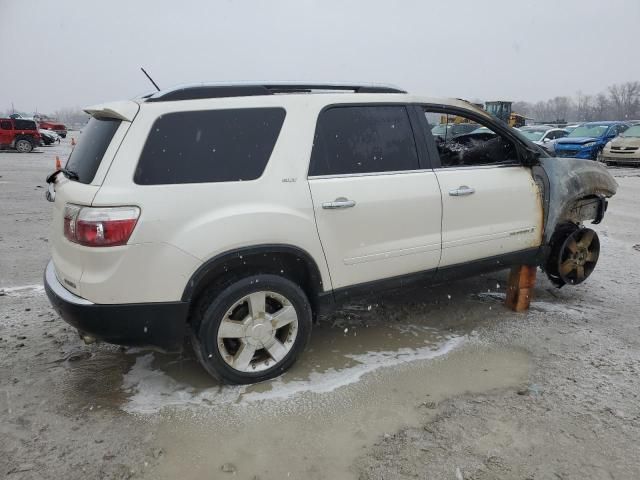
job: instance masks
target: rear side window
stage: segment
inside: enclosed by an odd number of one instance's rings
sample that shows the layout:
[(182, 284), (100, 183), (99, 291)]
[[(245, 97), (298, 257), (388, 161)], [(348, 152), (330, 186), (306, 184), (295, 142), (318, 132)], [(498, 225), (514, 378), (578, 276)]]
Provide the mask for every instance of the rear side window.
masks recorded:
[(16, 131), (17, 130), (36, 130), (36, 125), (34, 121), (30, 120), (19, 119), (15, 119), (14, 122)]
[(10, 121), (1, 121), (0, 124), (0, 129), (8, 130), (12, 130), (12, 125)]
[(121, 123), (121, 120), (106, 118), (98, 118), (92, 117), (83, 129), (78, 142), (71, 154), (66, 165), (66, 168), (78, 174), (78, 182), (87, 184), (92, 181), (96, 173), (104, 155), (114, 135)]
[(156, 120), (143, 149), (134, 177), (135, 184), (146, 185), (221, 182), (251, 180), (259, 178), (265, 169), (274, 147), (285, 118), (285, 110), (281, 108), (243, 109), (180, 112), (163, 115)]
[(351, 107), (336, 107), (323, 111), (319, 117), (316, 130), (309, 174), (311, 176), (385, 172), (419, 169), (418, 156), (407, 110), (404, 106), (355, 106)]

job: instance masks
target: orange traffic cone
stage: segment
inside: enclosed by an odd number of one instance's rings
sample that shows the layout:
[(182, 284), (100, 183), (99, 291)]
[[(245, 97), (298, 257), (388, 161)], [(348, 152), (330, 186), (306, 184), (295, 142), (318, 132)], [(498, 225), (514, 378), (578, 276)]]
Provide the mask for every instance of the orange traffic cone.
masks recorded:
[(60, 170), (61, 168), (61, 160), (60, 162), (59, 156), (56, 156), (55, 166), (56, 170)]
[(71, 140), (71, 145), (74, 146), (76, 145), (76, 142), (74, 137), (72, 137)]

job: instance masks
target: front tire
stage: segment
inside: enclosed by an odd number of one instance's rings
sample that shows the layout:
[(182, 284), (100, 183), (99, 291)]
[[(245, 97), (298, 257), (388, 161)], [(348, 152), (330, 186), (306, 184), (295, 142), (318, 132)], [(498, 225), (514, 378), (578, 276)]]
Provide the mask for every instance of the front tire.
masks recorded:
[(31, 142), (28, 140), (24, 139), (20, 139), (16, 141), (15, 146), (16, 150), (20, 153), (29, 153), (33, 150), (33, 146)]
[(203, 312), (192, 332), (192, 343), (199, 361), (210, 374), (224, 383), (237, 384), (248, 384), (264, 381), (279, 376), (292, 366), (309, 341), (312, 325), (312, 311), (308, 298), (300, 287), (288, 279), (276, 275), (258, 274), (240, 279), (220, 291), (211, 293), (209, 298), (205, 298)]

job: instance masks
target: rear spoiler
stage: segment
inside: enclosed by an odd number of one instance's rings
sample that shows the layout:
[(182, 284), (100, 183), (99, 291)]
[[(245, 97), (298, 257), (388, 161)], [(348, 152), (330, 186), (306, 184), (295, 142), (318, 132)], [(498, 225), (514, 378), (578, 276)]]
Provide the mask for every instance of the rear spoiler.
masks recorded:
[(108, 103), (91, 106), (84, 109), (86, 113), (94, 117), (103, 118), (112, 118), (130, 122), (134, 119), (140, 107), (138, 103), (128, 100), (123, 101), (111, 102)]

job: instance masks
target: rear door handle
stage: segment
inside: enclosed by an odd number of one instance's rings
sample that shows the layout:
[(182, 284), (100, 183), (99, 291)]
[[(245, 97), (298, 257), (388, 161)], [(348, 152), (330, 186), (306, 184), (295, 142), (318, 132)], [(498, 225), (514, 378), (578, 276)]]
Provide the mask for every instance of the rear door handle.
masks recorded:
[(464, 185), (462, 186), (461, 186), (456, 189), (449, 190), (449, 195), (452, 196), (466, 196), (475, 193), (475, 189)]
[(322, 203), (322, 209), (342, 209), (354, 207), (356, 204), (356, 202), (343, 197), (340, 197), (331, 202), (326, 202)]

